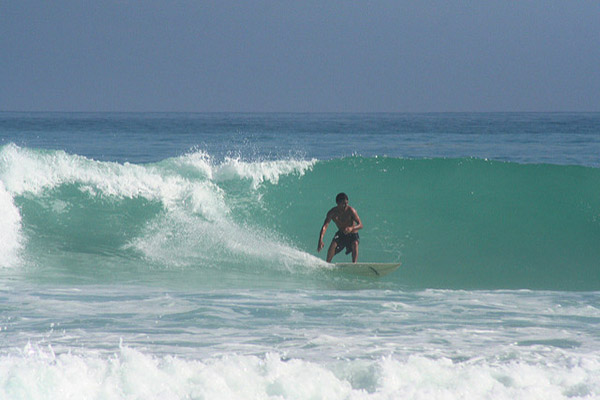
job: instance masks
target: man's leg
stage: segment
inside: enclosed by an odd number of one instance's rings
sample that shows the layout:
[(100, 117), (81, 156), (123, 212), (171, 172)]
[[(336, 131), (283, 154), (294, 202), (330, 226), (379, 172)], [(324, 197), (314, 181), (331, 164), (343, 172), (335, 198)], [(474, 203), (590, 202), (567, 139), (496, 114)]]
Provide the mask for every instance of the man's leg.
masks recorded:
[(327, 255), (327, 262), (331, 262), (331, 261), (333, 257), (336, 253), (337, 243), (336, 241), (332, 241), (328, 250)]
[(357, 262), (358, 254), (359, 241), (354, 241), (352, 244), (352, 262), (355, 263)]

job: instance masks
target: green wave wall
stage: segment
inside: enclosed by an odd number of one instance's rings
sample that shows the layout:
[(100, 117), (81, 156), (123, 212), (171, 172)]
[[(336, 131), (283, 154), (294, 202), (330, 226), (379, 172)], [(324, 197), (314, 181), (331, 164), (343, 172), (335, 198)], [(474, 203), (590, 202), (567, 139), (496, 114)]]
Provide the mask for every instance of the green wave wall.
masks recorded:
[(266, 188), (263, 200), (266, 204), (268, 223), (309, 249), (315, 248), (319, 228), (329, 207), (333, 206), (335, 194), (342, 190), (349, 195), (351, 205), (357, 209), (365, 227), (361, 232), (360, 260), (391, 262), (400, 259), (404, 266), (393, 278), (410, 286), (445, 288), (536, 288), (580, 290), (600, 290), (600, 173), (598, 169), (575, 166), (529, 165), (474, 159), (423, 159), (417, 160), (354, 157), (344, 159), (321, 162), (302, 178), (287, 177), (277, 185)]

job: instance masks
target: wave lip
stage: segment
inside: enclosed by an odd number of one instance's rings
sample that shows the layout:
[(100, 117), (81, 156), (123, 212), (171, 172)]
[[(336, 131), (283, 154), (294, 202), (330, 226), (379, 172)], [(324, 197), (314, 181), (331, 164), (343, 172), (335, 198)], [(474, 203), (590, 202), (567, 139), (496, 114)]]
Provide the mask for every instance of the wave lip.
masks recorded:
[(177, 158), (175, 162), (179, 168), (188, 166), (193, 168), (206, 178), (217, 183), (241, 179), (246, 179), (252, 182), (252, 189), (257, 189), (263, 182), (269, 182), (273, 184), (277, 184), (281, 176), (296, 174), (301, 177), (316, 164), (317, 159), (305, 160), (290, 159), (278, 160), (260, 160), (248, 162), (243, 160), (239, 157), (227, 157), (221, 162), (215, 162), (209, 155), (202, 151), (199, 151)]
[(65, 184), (79, 184), (82, 191), (87, 191), (93, 194), (99, 192), (103, 195), (124, 198), (142, 197), (151, 200), (159, 200), (168, 206), (181, 198), (188, 189), (186, 179), (176, 175), (161, 174), (156, 168), (127, 163), (123, 164), (96, 161), (81, 156), (68, 154), (62, 151), (34, 151), (27, 149), (23, 149), (11, 144), (4, 147), (0, 155), (0, 175), (5, 184), (8, 191), (14, 195), (22, 195), (26, 193), (38, 195), (45, 190), (52, 189)]

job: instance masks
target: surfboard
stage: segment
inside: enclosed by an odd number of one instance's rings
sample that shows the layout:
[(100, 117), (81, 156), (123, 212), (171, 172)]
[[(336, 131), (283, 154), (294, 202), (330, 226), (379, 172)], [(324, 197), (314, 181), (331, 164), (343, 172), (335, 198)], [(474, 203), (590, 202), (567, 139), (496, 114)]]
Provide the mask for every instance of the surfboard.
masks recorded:
[(366, 276), (383, 276), (392, 272), (396, 270), (402, 263), (334, 263), (335, 267), (340, 269), (342, 272)]

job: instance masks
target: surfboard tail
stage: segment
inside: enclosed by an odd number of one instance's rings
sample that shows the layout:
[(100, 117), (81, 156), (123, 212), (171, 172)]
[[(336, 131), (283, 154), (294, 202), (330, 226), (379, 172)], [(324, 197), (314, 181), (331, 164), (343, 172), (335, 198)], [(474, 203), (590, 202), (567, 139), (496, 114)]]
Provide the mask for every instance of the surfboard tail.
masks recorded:
[(400, 267), (401, 263), (335, 263), (335, 267), (340, 269), (343, 272), (357, 275), (368, 276), (374, 276), (378, 277), (386, 275), (394, 271)]

